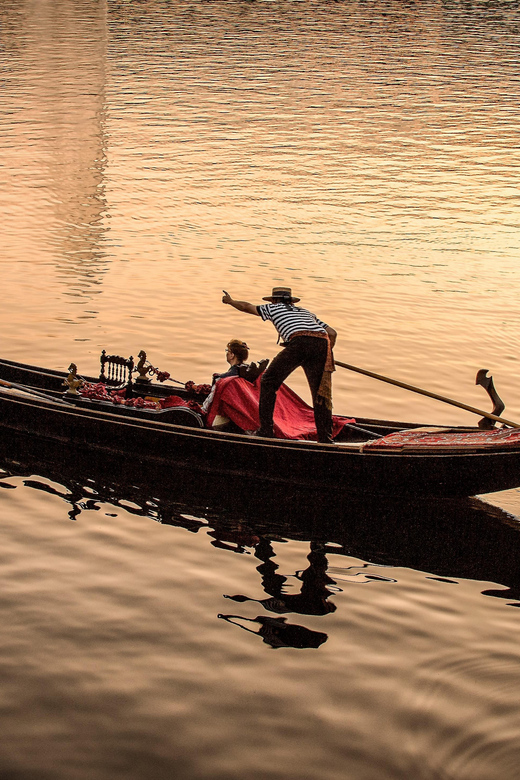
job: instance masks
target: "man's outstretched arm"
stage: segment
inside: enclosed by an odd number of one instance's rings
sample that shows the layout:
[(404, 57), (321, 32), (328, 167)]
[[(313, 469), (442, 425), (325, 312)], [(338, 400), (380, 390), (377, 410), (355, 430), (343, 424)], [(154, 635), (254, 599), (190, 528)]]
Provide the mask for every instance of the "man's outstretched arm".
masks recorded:
[(247, 302), (243, 301), (234, 300), (226, 291), (222, 291), (224, 292), (222, 299), (223, 304), (228, 304), (240, 311), (248, 313), (259, 316), (257, 306)]

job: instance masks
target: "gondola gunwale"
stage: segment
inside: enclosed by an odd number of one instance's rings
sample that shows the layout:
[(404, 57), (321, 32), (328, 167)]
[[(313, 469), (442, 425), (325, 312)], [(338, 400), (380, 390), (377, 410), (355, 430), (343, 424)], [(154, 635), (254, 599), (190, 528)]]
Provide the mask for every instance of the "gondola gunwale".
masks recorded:
[[(27, 380), (38, 376), (43, 380), (33, 386), (37, 388), (52, 390), (58, 395), (62, 396), (67, 372), (55, 369), (47, 369), (6, 359), (0, 359), (0, 379), (31, 385)], [(164, 384), (151, 383), (143, 386), (134, 385), (135, 393), (144, 396), (164, 397), (170, 394), (177, 395), (181, 398), (188, 400), (196, 400), (201, 398), (200, 394), (182, 387), (176, 387)], [(414, 422), (406, 422), (391, 420), (382, 420), (374, 418), (359, 418), (355, 421), (361, 426), (374, 426), (382, 429), (380, 436), (384, 435), (384, 431), (410, 429), (422, 427), (424, 423)], [(94, 384), (99, 382), (99, 378), (84, 376), (85, 381)], [(461, 431), (469, 430), (467, 426), (450, 426), (450, 429)], [(307, 440), (297, 440), (296, 444), (318, 444)], [(45, 382), (46, 377), (54, 381), (50, 383)], [(277, 439), (276, 443), (290, 440)], [(124, 409), (125, 416), (131, 409)], [(264, 440), (272, 444), (274, 440)], [(82, 398), (83, 401), (88, 402), (88, 398)], [(7, 368), (7, 377), (3, 373)], [(9, 375), (10, 370), (14, 375)]]

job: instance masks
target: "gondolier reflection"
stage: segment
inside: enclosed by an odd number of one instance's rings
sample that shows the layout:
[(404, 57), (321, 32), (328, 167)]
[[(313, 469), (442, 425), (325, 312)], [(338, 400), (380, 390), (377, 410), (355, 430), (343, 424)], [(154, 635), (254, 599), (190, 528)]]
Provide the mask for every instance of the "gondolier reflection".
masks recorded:
[(303, 367), (311, 391), (315, 420), (319, 443), (332, 443), (332, 419), (331, 374), (333, 367), (332, 351), (337, 335), (335, 330), (306, 309), (294, 306), (300, 299), (292, 296), (292, 290), (287, 287), (274, 287), (270, 296), (262, 298), (269, 303), (258, 306), (244, 301), (235, 300), (225, 290), (222, 299), (223, 303), (231, 305), (239, 311), (259, 316), (265, 321), (271, 320), (283, 342), (284, 349), (276, 356), (262, 376), (259, 406), (260, 428), (255, 435), (273, 437), (273, 416), (277, 391), (286, 378), (298, 367)]

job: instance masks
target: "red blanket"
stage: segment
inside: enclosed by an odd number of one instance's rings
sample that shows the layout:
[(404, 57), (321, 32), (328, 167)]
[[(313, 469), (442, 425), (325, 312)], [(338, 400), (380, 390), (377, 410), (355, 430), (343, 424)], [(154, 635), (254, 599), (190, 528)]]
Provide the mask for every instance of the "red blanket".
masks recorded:
[[(245, 431), (256, 431), (260, 426), (258, 410), (260, 390), (260, 376), (254, 384), (242, 378), (228, 377), (217, 382), (215, 393), (207, 418), (207, 424), (210, 428), (218, 414), (227, 417)], [(317, 434), (312, 407), (308, 406), (302, 399), (283, 383), (278, 392), (274, 414), (274, 430), (276, 438), (317, 440)], [(333, 416), (333, 437), (337, 436), (346, 424), (355, 422), (355, 419)]]

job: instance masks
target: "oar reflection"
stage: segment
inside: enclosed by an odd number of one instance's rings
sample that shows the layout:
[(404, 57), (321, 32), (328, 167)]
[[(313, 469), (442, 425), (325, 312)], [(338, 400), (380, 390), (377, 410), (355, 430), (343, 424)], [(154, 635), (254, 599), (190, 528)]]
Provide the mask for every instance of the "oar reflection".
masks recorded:
[[(275, 618), (267, 616), (258, 616), (253, 619), (235, 615), (218, 614), (217, 617), (261, 637), (265, 643), (274, 648), (289, 647), (301, 649), (310, 648), (317, 648), (327, 640), (327, 634), (311, 630), (299, 625), (290, 624), (286, 622), (286, 618)], [(245, 623), (257, 623), (260, 627), (256, 632)]]

